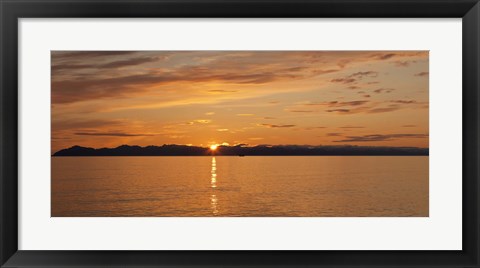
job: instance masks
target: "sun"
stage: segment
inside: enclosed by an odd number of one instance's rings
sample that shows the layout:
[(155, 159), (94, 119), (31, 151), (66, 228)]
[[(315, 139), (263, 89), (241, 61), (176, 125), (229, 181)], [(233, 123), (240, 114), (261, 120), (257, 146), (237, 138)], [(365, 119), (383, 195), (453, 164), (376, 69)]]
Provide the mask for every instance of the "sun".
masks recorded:
[(214, 151), (218, 148), (218, 145), (214, 144), (215, 145), (211, 145), (210, 148), (213, 152)]

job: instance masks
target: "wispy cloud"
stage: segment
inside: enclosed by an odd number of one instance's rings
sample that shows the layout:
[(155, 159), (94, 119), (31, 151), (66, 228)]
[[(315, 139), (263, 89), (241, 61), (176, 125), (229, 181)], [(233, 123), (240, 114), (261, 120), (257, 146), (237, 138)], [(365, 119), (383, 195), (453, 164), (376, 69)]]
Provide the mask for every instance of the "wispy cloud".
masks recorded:
[(330, 109), (325, 111), (330, 112), (346, 113), (350, 113), (351, 109)]
[(374, 71), (365, 71), (361, 72), (358, 72), (354, 73), (347, 77), (361, 79), (365, 77), (376, 77), (378, 76), (378, 72)]
[(295, 113), (311, 113), (315, 111), (311, 110), (288, 110), (287, 108), (287, 111)]
[(68, 120), (52, 120), (52, 131), (70, 130), (81, 129), (96, 128), (113, 127), (117, 127), (124, 124), (124, 122), (120, 120), (97, 119), (84, 120), (74, 119)]
[(289, 124), (260, 124), (263, 126), (270, 128), (287, 128), (294, 127), (297, 125)]
[(134, 51), (52, 51), (52, 57), (54, 60), (67, 59), (71, 60), (74, 59), (79, 60), (87, 58), (109, 57), (114, 56), (124, 56), (134, 54), (138, 52)]
[[(335, 113), (347, 115), (349, 114), (368, 113), (366, 114), (379, 113), (386, 113), (408, 108), (423, 108), (428, 107), (428, 103), (420, 102), (413, 100), (401, 100), (379, 101), (375, 101), (363, 100), (361, 101), (347, 101), (343, 102), (339, 101), (334, 101), (318, 103), (309, 103), (304, 105), (316, 105), (325, 106), (327, 109), (324, 111), (331, 113)], [(390, 92), (394, 89), (381, 89), (377, 92)], [(370, 97), (370, 95), (366, 95), (366, 96)]]
[(86, 136), (107, 136), (124, 137), (128, 137), (147, 136), (154, 136), (154, 134), (138, 134), (115, 132), (76, 132), (75, 135)]
[(373, 57), (380, 60), (386, 60), (394, 57), (398, 54), (394, 53), (377, 53), (379, 54), (374, 54)]
[(333, 79), (330, 81), (336, 83), (340, 83), (347, 84), (352, 83), (356, 81), (356, 79), (352, 78), (335, 78), (337, 79)]
[(390, 107), (374, 108), (367, 111), (369, 113), (384, 113), (389, 112), (396, 111), (400, 109), (400, 107), (396, 106), (394, 107)]
[(315, 130), (319, 129), (323, 129), (327, 128), (323, 126), (318, 126), (316, 127), (307, 127), (303, 129), (306, 130)]
[(394, 103), (405, 104), (413, 104), (418, 102), (414, 100), (391, 100), (390, 102)]
[(366, 128), (363, 126), (343, 126), (338, 128), (342, 129), (353, 129)]
[(378, 94), (385, 93), (390, 93), (396, 90), (392, 88), (379, 88), (373, 91), (373, 92)]
[(202, 124), (207, 124), (211, 122), (211, 120), (205, 119), (196, 119), (198, 120), (194, 120), (194, 122)]
[(418, 72), (420, 73), (416, 73), (415, 76), (419, 76), (422, 77), (430, 75), (429, 74), (429, 72)]
[[(351, 84), (356, 82), (365, 78), (374, 78), (378, 76), (378, 72), (374, 71), (361, 71), (359, 72), (351, 73), (351, 74), (344, 77), (332, 79), (333, 80), (329, 80), (334, 83)], [(357, 89), (361, 87), (354, 85), (352, 85), (347, 88), (352, 89)]]
[(356, 100), (354, 101), (343, 101), (345, 102), (339, 101), (319, 102), (312, 102), (304, 104), (304, 105), (309, 106), (317, 106), (336, 107), (355, 106), (360, 106), (365, 104), (369, 102), (370, 101), (364, 100)]
[(219, 93), (234, 93), (239, 91), (233, 90), (227, 90), (215, 89), (213, 90), (208, 90), (208, 92)]
[(415, 60), (407, 60), (405, 61), (397, 61), (391, 62), (397, 67), (407, 67), (411, 65), (412, 64), (418, 62)]
[(404, 138), (428, 138), (428, 134), (370, 134), (372, 135), (354, 136), (346, 136), (345, 139), (333, 141), (336, 142), (369, 142), (386, 141), (390, 141), (399, 139)]

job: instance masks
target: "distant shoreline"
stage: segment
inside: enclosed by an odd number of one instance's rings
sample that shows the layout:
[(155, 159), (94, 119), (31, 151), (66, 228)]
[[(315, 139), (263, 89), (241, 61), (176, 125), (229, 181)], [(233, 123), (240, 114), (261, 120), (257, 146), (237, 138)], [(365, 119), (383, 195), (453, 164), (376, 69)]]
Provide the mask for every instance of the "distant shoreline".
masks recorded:
[(203, 147), (180, 145), (174, 145), (151, 146), (144, 147), (124, 145), (114, 148), (102, 148), (98, 149), (87, 147), (75, 146), (61, 150), (53, 154), (52, 157), (74, 157), (76, 156), (91, 157), (133, 156), (230, 156), (243, 157), (260, 156), (429, 156), (429, 148), (405, 147), (360, 146), (351, 146), (347, 145), (339, 146), (319, 146), (297, 145), (262, 145), (250, 147), (244, 146), (218, 146), (217, 150), (213, 151), (207, 147)]

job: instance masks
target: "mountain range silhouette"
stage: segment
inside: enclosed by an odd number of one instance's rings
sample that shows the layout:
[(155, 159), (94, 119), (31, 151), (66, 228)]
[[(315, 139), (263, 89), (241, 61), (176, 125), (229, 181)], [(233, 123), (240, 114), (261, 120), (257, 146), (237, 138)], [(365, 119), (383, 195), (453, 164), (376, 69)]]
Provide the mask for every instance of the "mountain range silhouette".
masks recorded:
[(333, 146), (284, 145), (259, 145), (250, 147), (245, 145), (228, 146), (220, 145), (214, 152), (207, 147), (202, 147), (171, 144), (166, 144), (161, 146), (148, 146), (144, 147), (138, 146), (122, 145), (115, 148), (101, 148), (97, 149), (88, 147), (75, 146), (56, 152), (52, 155), (56, 157), (67, 156), (209, 156), (213, 155), (220, 156), (323, 156), (390, 156), (429, 156), (429, 148), (407, 147), (360, 146), (345, 145)]

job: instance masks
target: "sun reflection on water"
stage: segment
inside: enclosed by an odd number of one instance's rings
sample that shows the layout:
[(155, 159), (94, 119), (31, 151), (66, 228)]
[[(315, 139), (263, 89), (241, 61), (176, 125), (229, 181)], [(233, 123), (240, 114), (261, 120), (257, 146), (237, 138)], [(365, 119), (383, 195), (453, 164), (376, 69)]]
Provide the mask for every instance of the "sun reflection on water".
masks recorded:
[[(215, 189), (217, 187), (216, 184), (217, 179), (216, 168), (216, 161), (215, 157), (212, 158), (211, 171), (211, 188)], [(211, 205), (212, 213), (215, 215), (219, 214), (218, 213), (218, 207), (217, 209), (218, 200), (216, 194), (211, 194), (210, 201), (211, 201)]]
[(218, 202), (217, 196), (214, 194), (212, 194), (210, 200), (211, 198), (211, 206), (212, 212), (215, 216), (216, 215), (218, 214), (218, 210), (217, 206)]
[(216, 188), (217, 175), (216, 172), (216, 161), (215, 157), (212, 158), (211, 175), (211, 186), (212, 188)]

